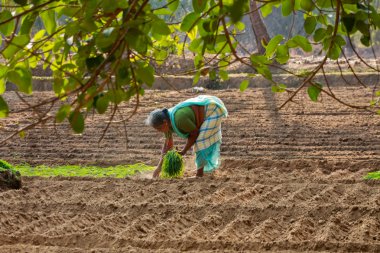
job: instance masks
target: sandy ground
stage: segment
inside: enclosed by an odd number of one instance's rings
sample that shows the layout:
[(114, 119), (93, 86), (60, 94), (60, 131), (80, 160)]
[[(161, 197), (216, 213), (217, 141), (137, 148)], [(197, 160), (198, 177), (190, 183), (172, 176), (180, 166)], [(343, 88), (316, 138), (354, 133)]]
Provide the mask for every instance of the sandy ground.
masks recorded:
[[(223, 122), (222, 166), (217, 172), (200, 179), (187, 178), (194, 175), (193, 154), (186, 158), (186, 178), (179, 180), (151, 180), (149, 174), (140, 174), (132, 178), (119, 179), (63, 178), (23, 178), (24, 187), (20, 190), (0, 191), (0, 252), (176, 252), (181, 251), (206, 252), (234, 252), (239, 251), (264, 252), (380, 252), (380, 182), (362, 180), (368, 171), (380, 170), (380, 117), (342, 106), (326, 97), (319, 103), (308, 102), (305, 91), (281, 111), (274, 110), (287, 98), (286, 94), (274, 95), (267, 89), (255, 89), (241, 93), (235, 90), (211, 91), (206, 93), (219, 96), (226, 104), (231, 116)], [(13, 163), (48, 164), (83, 164), (114, 165), (140, 162), (157, 164), (163, 137), (145, 126), (143, 120), (153, 108), (168, 107), (195, 94), (188, 90), (180, 93), (169, 91), (148, 92), (140, 103), (139, 114), (126, 123), (127, 137), (122, 123), (114, 123), (101, 143), (97, 142), (109, 118), (102, 116), (89, 116), (85, 134), (74, 135), (67, 131), (67, 125), (47, 124), (29, 132), (25, 139), (13, 139), (0, 148), (1, 158)], [(337, 88), (335, 92), (347, 102), (358, 104), (366, 102), (371, 98), (362, 95), (362, 88)], [(0, 121), (0, 133), (2, 137), (31, 121), (28, 114)], [(23, 106), (13, 93), (6, 93), (5, 98), (14, 110)], [(132, 103), (122, 105), (121, 110), (126, 118), (134, 107)], [(40, 98), (46, 97), (48, 93), (39, 93)], [(184, 141), (176, 139), (178, 146)]]

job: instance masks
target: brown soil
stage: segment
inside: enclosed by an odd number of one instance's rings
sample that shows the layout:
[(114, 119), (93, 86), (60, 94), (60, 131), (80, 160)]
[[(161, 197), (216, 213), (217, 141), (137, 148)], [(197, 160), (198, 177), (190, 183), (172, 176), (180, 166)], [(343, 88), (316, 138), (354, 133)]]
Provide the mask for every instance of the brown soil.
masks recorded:
[[(286, 94), (275, 95), (268, 89), (255, 89), (241, 93), (235, 90), (211, 91), (206, 93), (219, 96), (225, 103), (231, 116), (223, 122), (222, 167), (213, 175), (198, 179), (187, 177), (181, 180), (152, 180), (143, 175), (125, 179), (60, 178), (23, 178), (23, 189), (0, 192), (0, 252), (176, 252), (180, 251), (209, 252), (233, 252), (237, 251), (272, 252), (380, 252), (380, 182), (362, 180), (368, 171), (380, 170), (380, 117), (343, 106), (324, 96), (321, 104), (309, 102), (304, 92), (293, 102), (280, 111), (274, 110), (287, 98)], [(163, 138), (157, 133), (145, 126), (143, 122), (148, 112), (157, 107), (169, 107), (184, 99), (196, 95), (189, 90), (179, 93), (170, 91), (149, 91), (143, 98), (138, 114), (127, 123), (127, 150), (123, 123), (114, 123), (99, 146), (97, 142), (106, 124), (107, 116), (89, 116), (86, 131), (82, 136), (68, 133), (66, 124), (55, 126), (49, 123), (28, 132), (25, 139), (13, 139), (0, 148), (1, 158), (13, 163), (48, 164), (85, 164), (112, 165), (142, 162), (150, 164), (157, 163)], [(366, 102), (371, 98), (361, 96), (363, 89), (354, 87), (348, 89), (340, 87), (335, 91), (344, 101), (358, 104)], [(0, 121), (0, 136), (5, 136), (13, 130), (30, 122), (30, 117), (26, 114)], [(4, 96), (14, 110), (22, 107), (15, 94), (9, 92)], [(194, 175), (193, 155), (188, 155), (186, 176)], [(125, 117), (133, 110), (134, 102), (121, 106)], [(49, 93), (39, 93), (40, 98), (46, 97)]]

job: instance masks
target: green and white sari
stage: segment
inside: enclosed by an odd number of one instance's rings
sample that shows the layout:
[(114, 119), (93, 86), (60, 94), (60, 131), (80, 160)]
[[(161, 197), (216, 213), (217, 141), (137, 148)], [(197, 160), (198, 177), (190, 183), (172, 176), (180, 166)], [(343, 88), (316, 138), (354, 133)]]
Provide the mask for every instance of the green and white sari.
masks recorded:
[(197, 168), (204, 167), (204, 172), (211, 172), (219, 167), (220, 163), (220, 146), (222, 141), (221, 124), (223, 118), (228, 116), (227, 110), (223, 102), (218, 97), (207, 95), (200, 95), (200, 96), (186, 100), (169, 109), (169, 114), (172, 126), (175, 133), (182, 138), (188, 138), (188, 134), (182, 133), (176, 126), (174, 118), (175, 112), (179, 109), (188, 106), (198, 105), (199, 106), (204, 106), (205, 110), (205, 114), (204, 121), (199, 130), (199, 134), (193, 148), (196, 155), (196, 162)]

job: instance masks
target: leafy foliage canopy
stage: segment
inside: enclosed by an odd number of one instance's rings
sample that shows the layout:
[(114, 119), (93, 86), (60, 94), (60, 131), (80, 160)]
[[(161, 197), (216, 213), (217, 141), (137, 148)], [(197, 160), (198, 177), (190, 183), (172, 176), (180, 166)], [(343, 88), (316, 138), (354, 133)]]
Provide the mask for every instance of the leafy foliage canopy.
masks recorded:
[[(146, 87), (152, 87), (155, 79), (155, 71), (154, 64), (162, 64), (171, 52), (181, 53), (191, 51), (194, 55), (194, 84), (203, 75), (208, 75), (212, 79), (216, 78), (216, 70), (224, 81), (228, 78), (227, 65), (238, 61), (251, 67), (253, 71), (274, 83), (271, 89), (276, 92), (286, 91), (286, 86), (274, 82), (270, 66), (277, 64), (286, 64), (290, 57), (290, 50), (296, 48), (308, 52), (318, 49), (326, 56), (317, 68), (305, 77), (300, 87), (309, 86), (308, 93), (312, 100), (316, 102), (324, 86), (312, 80), (328, 58), (336, 61), (342, 54), (342, 49), (346, 44), (345, 37), (359, 32), (362, 45), (369, 47), (372, 43), (371, 32), (380, 28), (380, 19), (379, 10), (371, 0), (262, 0), (260, 7), (263, 17), (270, 14), (274, 8), (280, 8), (284, 17), (301, 11), (304, 16), (304, 30), (310, 37), (298, 35), (288, 38), (282, 35), (276, 35), (265, 45), (266, 51), (262, 56), (252, 51), (249, 58), (238, 54), (239, 42), (235, 36), (246, 29), (241, 21), (244, 15), (250, 11), (249, 0), (195, 0), (191, 1), (192, 11), (179, 18), (179, 22), (173, 22), (182, 4), (179, 0), (156, 1), (140, 0), (21, 0), (7, 1), (3, 0), (0, 13), (0, 52), (4, 59), (0, 66), (0, 117), (6, 117), (10, 110), (2, 95), (7, 81), (14, 83), (22, 93), (32, 94), (32, 70), (42, 62), (44, 67), (52, 70), (54, 97), (43, 101), (40, 105), (51, 103), (61, 100), (65, 103), (56, 111), (54, 117), (47, 114), (40, 118), (40, 122), (45, 122), (50, 119), (61, 122), (67, 119), (75, 132), (79, 133), (84, 130), (85, 119), (84, 112), (94, 110), (101, 115), (111, 108), (114, 115), (120, 103), (136, 98), (137, 104)], [(218, 69), (207, 67), (213, 59), (219, 61)], [(245, 90), (248, 86), (248, 79), (242, 82), (240, 89)], [(36, 23), (42, 24), (44, 29), (35, 30)], [(378, 106), (378, 102), (374, 101), (370, 106)]]

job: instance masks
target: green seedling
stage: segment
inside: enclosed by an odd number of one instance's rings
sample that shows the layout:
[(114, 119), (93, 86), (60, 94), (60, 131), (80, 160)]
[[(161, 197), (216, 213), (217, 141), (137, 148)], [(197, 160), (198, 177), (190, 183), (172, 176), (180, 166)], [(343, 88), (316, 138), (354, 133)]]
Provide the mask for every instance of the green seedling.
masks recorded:
[(365, 179), (367, 179), (380, 180), (380, 171), (375, 171), (377, 172), (371, 172), (367, 174), (364, 178)]
[(147, 171), (151, 171), (155, 168), (141, 163), (136, 164), (128, 165), (122, 165), (107, 167), (89, 166), (69, 165), (57, 166), (53, 167), (42, 165), (35, 167), (33, 167), (27, 164), (14, 166), (16, 169), (21, 172), (22, 175), (28, 177), (28, 176), (51, 177), (57, 176), (72, 177), (101, 177), (124, 178), (130, 176), (132, 176), (137, 173), (141, 173)]

